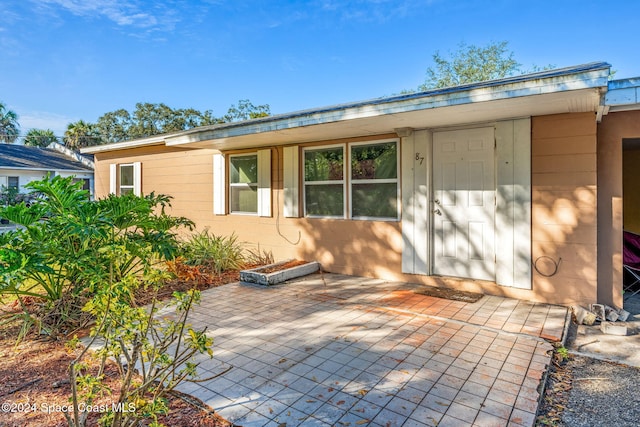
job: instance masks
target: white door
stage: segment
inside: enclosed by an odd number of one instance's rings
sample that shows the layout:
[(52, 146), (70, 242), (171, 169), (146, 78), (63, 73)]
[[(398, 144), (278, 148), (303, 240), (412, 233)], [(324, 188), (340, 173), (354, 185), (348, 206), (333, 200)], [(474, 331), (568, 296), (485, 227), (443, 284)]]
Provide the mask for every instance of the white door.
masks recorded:
[(495, 176), (494, 159), (495, 145), (494, 128), (484, 128), (433, 133), (433, 195), (434, 259), (433, 274), (495, 281)]

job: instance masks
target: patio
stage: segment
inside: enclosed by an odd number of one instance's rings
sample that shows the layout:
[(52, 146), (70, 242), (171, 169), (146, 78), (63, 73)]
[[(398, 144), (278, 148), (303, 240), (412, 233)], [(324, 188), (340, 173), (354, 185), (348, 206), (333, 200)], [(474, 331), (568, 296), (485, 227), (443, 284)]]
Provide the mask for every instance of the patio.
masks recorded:
[(550, 360), (551, 341), (561, 341), (568, 313), (564, 307), (485, 295), (474, 304), (421, 295), (413, 291), (425, 288), (420, 285), (332, 274), (316, 274), (270, 288), (237, 283), (203, 291), (201, 304), (194, 309), (190, 320), (196, 329), (207, 326), (214, 341), (214, 359), (202, 358), (200, 367), (203, 378), (229, 370), (221, 376), (204, 382), (184, 384), (178, 389), (200, 399), (230, 421), (242, 426), (467, 426), (533, 426), (539, 397), (538, 387)]

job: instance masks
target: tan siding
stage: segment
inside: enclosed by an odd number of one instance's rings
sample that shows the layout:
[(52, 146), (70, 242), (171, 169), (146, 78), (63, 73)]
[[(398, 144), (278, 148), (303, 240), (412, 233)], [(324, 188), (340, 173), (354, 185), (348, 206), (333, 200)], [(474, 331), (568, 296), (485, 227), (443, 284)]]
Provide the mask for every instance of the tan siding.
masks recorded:
[(533, 156), (532, 161), (532, 166), (535, 170), (535, 174), (552, 173), (557, 173), (559, 172), (564, 174), (573, 173), (593, 172), (594, 176), (597, 169), (597, 160), (595, 152), (584, 154), (579, 154), (575, 153), (571, 154), (543, 156)]
[(609, 305), (621, 306), (623, 302), (622, 297), (622, 243), (623, 221), (623, 158), (628, 154), (623, 152), (622, 143), (625, 138), (640, 138), (640, 111), (611, 112), (603, 118), (598, 130), (598, 179), (599, 183), (598, 204), (598, 300)]
[[(548, 139), (569, 138), (574, 138), (577, 136), (585, 136), (589, 139), (596, 134), (596, 118), (595, 113), (587, 112), (588, 113), (561, 114), (535, 117), (536, 126), (532, 126), (532, 139), (538, 141), (543, 141)], [(586, 145), (596, 146), (594, 139)]]
[[(553, 294), (556, 302), (587, 304), (597, 301), (597, 291), (597, 185), (596, 120), (592, 113), (544, 116), (532, 118), (532, 259), (538, 268), (533, 277), (533, 291), (539, 295)], [(559, 262), (557, 272), (550, 277), (544, 277), (554, 272), (555, 264)]]
[(589, 135), (582, 135), (578, 136), (556, 137), (549, 137), (538, 140), (538, 144), (532, 147), (532, 154), (533, 156), (577, 154), (582, 153), (594, 153), (596, 149), (596, 141)]
[[(237, 215), (213, 216), (213, 151), (152, 147), (97, 155), (96, 192), (104, 196), (108, 191), (108, 163), (142, 162), (143, 192), (156, 191), (174, 196), (172, 214), (185, 216), (195, 221), (198, 229), (209, 228), (213, 233), (225, 235), (236, 234), (240, 241), (248, 242), (256, 249), (271, 251), (276, 259), (297, 258), (320, 261), (326, 271), (416, 282), (437, 286), (447, 286), (532, 300), (565, 303), (586, 303), (596, 301), (597, 268), (594, 261), (597, 253), (596, 230), (596, 127), (594, 114), (569, 114), (532, 118), (532, 148), (533, 256), (543, 274), (549, 267), (546, 256), (562, 261), (556, 275), (548, 278), (534, 272), (533, 291), (501, 287), (492, 282), (401, 274), (402, 236), (400, 222), (283, 218), (282, 147), (272, 148), (272, 217)], [(379, 137), (386, 140), (390, 134)]]

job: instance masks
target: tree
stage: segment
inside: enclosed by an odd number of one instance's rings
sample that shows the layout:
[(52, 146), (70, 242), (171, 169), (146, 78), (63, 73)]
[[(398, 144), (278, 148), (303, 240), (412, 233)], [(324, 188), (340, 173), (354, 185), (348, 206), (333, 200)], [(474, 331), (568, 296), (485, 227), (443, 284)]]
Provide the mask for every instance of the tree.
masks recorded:
[(7, 109), (4, 103), (0, 102), (0, 142), (7, 143), (13, 143), (17, 139), (19, 134), (19, 130), (18, 115), (13, 111)]
[(229, 108), (227, 113), (224, 117), (224, 122), (234, 122), (241, 121), (263, 117), (266, 117), (270, 115), (270, 106), (267, 104), (255, 106), (247, 99), (239, 100), (237, 106), (233, 105)]
[(80, 120), (74, 123), (70, 123), (67, 127), (64, 137), (64, 145), (68, 148), (74, 150), (89, 146), (100, 145), (103, 143), (97, 130), (96, 125)]
[(123, 141), (129, 139), (129, 132), (133, 122), (130, 113), (124, 109), (120, 109), (115, 111), (106, 113), (99, 118), (96, 124), (96, 128), (102, 139), (106, 143), (111, 143)]
[(163, 103), (137, 103), (133, 112), (122, 109), (107, 113), (99, 117), (95, 127), (103, 143), (111, 143), (149, 137), (155, 135), (186, 130), (202, 126), (206, 126), (252, 119), (270, 115), (270, 108), (268, 104), (254, 105), (248, 100), (240, 100), (236, 105), (232, 105), (224, 116), (216, 118), (211, 110), (201, 111), (192, 108), (180, 109), (174, 109)]
[(41, 129), (30, 129), (27, 133), (24, 139), (24, 145), (29, 146), (42, 147), (46, 147), (52, 143), (56, 143), (59, 142), (58, 137), (56, 137), (53, 131), (49, 129), (45, 130)]
[(521, 73), (520, 65), (514, 58), (514, 53), (507, 49), (508, 41), (490, 43), (485, 46), (468, 45), (461, 43), (458, 50), (445, 59), (438, 51), (432, 56), (436, 66), (427, 68), (425, 83), (419, 86), (417, 90), (424, 90), (448, 87), (502, 78)]

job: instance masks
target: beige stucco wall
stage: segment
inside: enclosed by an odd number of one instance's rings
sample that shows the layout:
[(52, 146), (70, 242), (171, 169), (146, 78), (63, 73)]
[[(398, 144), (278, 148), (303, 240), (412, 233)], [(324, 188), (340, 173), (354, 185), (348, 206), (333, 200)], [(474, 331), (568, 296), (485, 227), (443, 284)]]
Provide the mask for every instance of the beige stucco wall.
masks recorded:
[(214, 216), (212, 212), (213, 150), (190, 150), (160, 147), (96, 154), (96, 194), (104, 196), (109, 192), (109, 163), (142, 162), (142, 193), (155, 192), (173, 195), (173, 214), (186, 216), (196, 222), (198, 229), (209, 227), (215, 234), (236, 234), (241, 241), (251, 242), (255, 248), (272, 251), (276, 259), (297, 258), (319, 260), (327, 271), (423, 283), (438, 286), (453, 286), (463, 289), (538, 301), (561, 303), (587, 303), (596, 301), (597, 268), (595, 262), (597, 250), (596, 224), (596, 127), (594, 114), (569, 114), (554, 116), (532, 118), (532, 185), (533, 235), (532, 252), (541, 273), (550, 273), (553, 268), (546, 257), (562, 261), (556, 274), (549, 278), (534, 272), (532, 291), (502, 287), (490, 282), (401, 274), (402, 235), (400, 222), (315, 219), (283, 217), (282, 170), (282, 147), (272, 148), (272, 217), (237, 215)]
[(594, 113), (583, 113), (533, 117), (532, 125), (532, 260), (537, 267), (533, 273), (533, 287), (536, 294), (563, 303), (595, 303), (597, 298), (597, 165), (597, 127)]
[[(622, 242), (623, 220), (623, 159), (622, 140), (629, 138), (640, 138), (640, 111), (611, 112), (604, 117), (598, 129), (598, 174), (599, 186), (598, 203), (599, 207), (598, 218), (598, 240), (599, 250), (598, 257), (599, 273), (598, 277), (599, 281), (598, 297), (599, 301), (611, 305), (622, 306)], [(630, 190), (626, 189), (625, 198)]]

